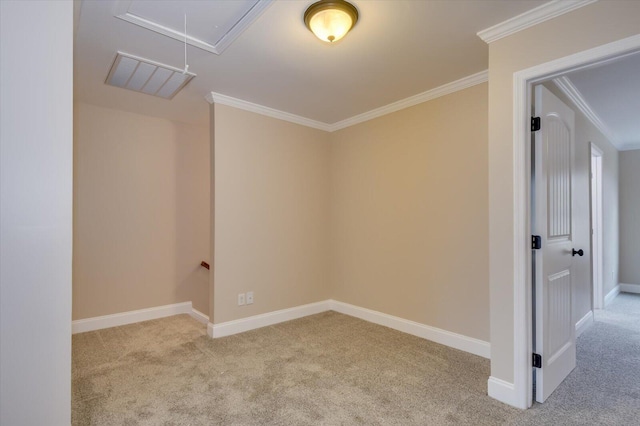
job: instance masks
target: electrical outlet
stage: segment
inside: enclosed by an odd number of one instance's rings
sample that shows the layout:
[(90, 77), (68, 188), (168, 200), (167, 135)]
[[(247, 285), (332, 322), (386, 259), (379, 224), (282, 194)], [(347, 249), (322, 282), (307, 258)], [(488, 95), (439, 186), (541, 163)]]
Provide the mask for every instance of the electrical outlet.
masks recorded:
[(245, 295), (244, 293), (240, 293), (239, 295), (238, 293), (238, 306), (241, 306), (245, 305)]
[(254, 293), (251, 291), (246, 293), (246, 304), (248, 305), (253, 304), (254, 300)]

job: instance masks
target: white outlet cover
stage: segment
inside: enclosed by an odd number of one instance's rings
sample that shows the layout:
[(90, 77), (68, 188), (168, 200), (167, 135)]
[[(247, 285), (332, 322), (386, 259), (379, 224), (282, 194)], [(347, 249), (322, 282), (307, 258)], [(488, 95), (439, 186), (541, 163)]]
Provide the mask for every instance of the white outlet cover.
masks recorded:
[(253, 304), (254, 300), (254, 296), (253, 292), (247, 292), (246, 295), (246, 304)]
[(238, 295), (238, 306), (242, 306), (245, 305), (245, 294), (243, 293), (239, 294)]

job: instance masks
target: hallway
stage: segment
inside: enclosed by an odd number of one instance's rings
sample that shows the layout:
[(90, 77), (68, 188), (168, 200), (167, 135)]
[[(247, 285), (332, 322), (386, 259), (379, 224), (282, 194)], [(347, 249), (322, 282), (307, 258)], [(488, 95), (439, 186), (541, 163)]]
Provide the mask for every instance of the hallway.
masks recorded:
[(521, 425), (559, 424), (566, 425), (622, 425), (638, 424), (638, 407), (640, 407), (640, 294), (621, 293), (603, 310), (596, 310), (594, 324), (577, 339), (577, 367), (544, 404), (536, 404), (521, 417), (509, 424)]

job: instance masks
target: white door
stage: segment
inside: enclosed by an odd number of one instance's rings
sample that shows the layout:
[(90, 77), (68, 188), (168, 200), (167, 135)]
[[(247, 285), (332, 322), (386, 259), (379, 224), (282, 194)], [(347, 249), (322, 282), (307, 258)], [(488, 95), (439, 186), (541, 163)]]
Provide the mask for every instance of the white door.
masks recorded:
[(573, 239), (572, 206), (572, 171), (574, 147), (574, 112), (543, 86), (536, 86), (535, 91), (535, 115), (541, 119), (541, 127), (534, 136), (534, 204), (532, 226), (534, 234), (541, 237), (541, 249), (534, 252), (535, 272), (535, 352), (542, 356), (541, 368), (534, 369), (536, 376), (536, 400), (543, 403), (574, 368), (576, 364), (575, 325), (572, 319)]

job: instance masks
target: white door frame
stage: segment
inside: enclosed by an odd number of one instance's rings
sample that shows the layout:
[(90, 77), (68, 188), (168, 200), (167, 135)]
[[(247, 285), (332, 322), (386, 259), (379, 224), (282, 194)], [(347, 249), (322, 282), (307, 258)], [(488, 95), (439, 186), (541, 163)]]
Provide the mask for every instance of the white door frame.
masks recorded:
[(534, 84), (559, 76), (567, 72), (590, 67), (595, 64), (608, 62), (640, 51), (640, 34), (516, 72), (513, 78), (513, 146), (514, 152), (512, 165), (513, 169), (514, 197), (513, 213), (514, 219), (514, 237), (513, 241), (514, 259), (513, 267), (514, 275), (514, 324), (513, 329), (514, 393), (512, 401), (515, 406), (522, 408), (530, 407), (532, 403), (532, 368), (531, 364), (532, 342), (531, 260), (530, 231), (530, 154), (531, 141), (530, 126), (532, 90)]
[(591, 217), (590, 221), (591, 233), (592, 279), (592, 309), (604, 309), (603, 280), (603, 226), (602, 177), (603, 151), (591, 142), (590, 145), (590, 163), (591, 167), (590, 171), (591, 175), (590, 183), (591, 201)]

